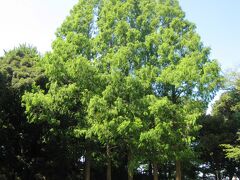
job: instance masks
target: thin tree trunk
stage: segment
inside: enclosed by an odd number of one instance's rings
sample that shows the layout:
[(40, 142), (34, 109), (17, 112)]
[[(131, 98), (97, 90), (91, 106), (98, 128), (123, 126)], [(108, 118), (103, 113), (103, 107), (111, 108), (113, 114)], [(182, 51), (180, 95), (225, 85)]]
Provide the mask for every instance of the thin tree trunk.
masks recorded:
[(215, 175), (216, 173), (215, 177), (216, 175), (216, 180), (220, 180), (220, 174), (218, 170), (217, 169)]
[(130, 165), (132, 158), (131, 152), (129, 152), (128, 155), (128, 180), (133, 180), (133, 171), (131, 166)]
[(154, 162), (153, 165), (153, 178), (154, 180), (158, 180), (158, 170), (157, 163)]
[(107, 167), (107, 180), (111, 180), (111, 160), (108, 160)]
[(152, 176), (152, 165), (150, 161), (148, 169), (148, 175), (151, 176)]
[(108, 144), (107, 147), (107, 156), (108, 160), (107, 165), (107, 180), (111, 180), (112, 175), (111, 174), (111, 159), (110, 152), (111, 154), (110, 149)]
[(168, 167), (168, 179), (171, 179), (172, 178), (172, 174), (171, 167), (170, 168), (171, 163), (167, 163)]
[(177, 160), (176, 163), (176, 180), (181, 180), (181, 164), (180, 160)]
[(90, 157), (91, 156), (87, 155), (85, 157), (85, 180), (90, 180), (90, 176), (91, 162)]
[(128, 167), (128, 180), (133, 180), (133, 173), (132, 169), (129, 169)]
[(202, 179), (204, 180), (205, 178), (205, 172), (203, 172)]
[(164, 179), (167, 179), (168, 176), (166, 175), (168, 174), (167, 169), (167, 164), (165, 165), (163, 165), (164, 171)]

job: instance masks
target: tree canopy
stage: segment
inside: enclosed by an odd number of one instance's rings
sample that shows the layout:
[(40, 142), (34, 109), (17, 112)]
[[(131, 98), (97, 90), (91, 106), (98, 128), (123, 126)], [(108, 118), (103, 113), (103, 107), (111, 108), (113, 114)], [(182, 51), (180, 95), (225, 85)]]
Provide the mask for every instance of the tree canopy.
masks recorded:
[(0, 58), (0, 134), (0, 140), (1, 144), (0, 153), (0, 174), (7, 174), (6, 179), (29, 178), (29, 173), (30, 169), (34, 173), (37, 163), (35, 154), (39, 154), (35, 148), (37, 145), (37, 141), (40, 136), (40, 127), (34, 126), (27, 123), (27, 119), (24, 113), (25, 109), (21, 105), (21, 98), (25, 91), (30, 91), (33, 84), (35, 84), (44, 87), (43, 85), (46, 81), (42, 69), (37, 66), (37, 64), (41, 57), (35, 47), (32, 47), (25, 44), (5, 52), (4, 56)]
[[(208, 103), (213, 97), (221, 83), (220, 68), (215, 60), (209, 58), (210, 49), (204, 46), (195, 30), (195, 25), (185, 19), (185, 15), (176, 0), (154, 1), (145, 0), (137, 1), (131, 0), (123, 1), (107, 0), (99, 1), (95, 0), (89, 1), (80, 1), (74, 7), (70, 14), (56, 32), (56, 39), (52, 45), (53, 51), (47, 54), (42, 62), (49, 80), (48, 91), (37, 89), (33, 92), (25, 94), (23, 98), (28, 115), (29, 121), (37, 123), (44, 120), (60, 133), (64, 132), (84, 140), (84, 152), (85, 160), (96, 158), (93, 146), (97, 143), (101, 147), (106, 148), (106, 154), (108, 170), (108, 179), (111, 179), (111, 161), (114, 161), (114, 153), (119, 153), (115, 150), (121, 148), (128, 160), (128, 178), (133, 179), (133, 171), (142, 163), (152, 162), (156, 171), (159, 163), (167, 159), (177, 160), (177, 178), (181, 180), (180, 163), (191, 150), (191, 143), (193, 139), (192, 133), (199, 128), (195, 120), (204, 113)], [(86, 179), (90, 177), (88, 171)], [(158, 173), (154, 172), (156, 179)]]
[[(224, 118), (230, 121), (234, 121), (239, 124), (240, 124), (240, 120), (239, 122), (240, 116), (240, 79), (239, 74), (235, 73), (234, 74), (234, 79), (233, 84), (234, 82), (232, 89), (224, 94), (221, 99), (220, 103), (218, 103), (218, 107), (219, 111), (218, 112), (225, 116), (224, 117)], [(235, 145), (225, 144), (223, 146), (226, 153), (226, 155), (228, 158), (232, 158), (238, 160), (240, 159), (240, 147), (238, 143), (237, 144), (234, 142)], [(238, 133), (238, 137), (237, 141), (239, 141), (239, 131)]]
[[(7, 173), (7, 168), (12, 171), (8, 177), (27, 179), (39, 178), (56, 179), (83, 179), (87, 180), (98, 179), (140, 179), (140, 177), (159, 179), (188, 178), (197, 177), (197, 175), (184, 175), (185, 170), (192, 167), (191, 161), (195, 161), (194, 149), (197, 145), (204, 153), (199, 157), (208, 164), (206, 153), (214, 151), (215, 147), (209, 147), (209, 139), (208, 132), (214, 135), (216, 124), (221, 123), (225, 129), (225, 119), (231, 119), (235, 118), (230, 127), (234, 127), (235, 120), (239, 118), (238, 97), (235, 90), (227, 93), (213, 107), (214, 117), (204, 117), (208, 104), (222, 85), (223, 80), (220, 67), (216, 60), (210, 58), (210, 49), (203, 44), (200, 37), (196, 32), (196, 26), (187, 20), (177, 0), (79, 0), (63, 23), (56, 31), (56, 37), (52, 44), (52, 50), (41, 57), (36, 49), (23, 45), (8, 52), (0, 59), (0, 105), (1, 143), (1, 158), (9, 167), (0, 166), (0, 173)], [(5, 161), (14, 157), (17, 167)], [(233, 140), (231, 139), (220, 143), (229, 143)], [(218, 133), (213, 139), (217, 141)], [(12, 145), (18, 141), (18, 146)]]

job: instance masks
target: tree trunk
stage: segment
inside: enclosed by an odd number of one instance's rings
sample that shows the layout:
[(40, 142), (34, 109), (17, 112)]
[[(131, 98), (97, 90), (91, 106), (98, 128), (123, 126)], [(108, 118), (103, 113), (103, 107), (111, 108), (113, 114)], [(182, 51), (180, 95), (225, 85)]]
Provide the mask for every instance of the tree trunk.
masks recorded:
[(220, 173), (217, 169), (215, 174), (216, 180), (220, 180)]
[(152, 165), (150, 161), (148, 169), (148, 174), (151, 178), (152, 174)]
[(170, 179), (172, 178), (172, 172), (170, 167), (170, 163), (167, 163), (168, 167), (168, 177), (167, 175), (168, 179)]
[(128, 180), (133, 180), (133, 173), (132, 169), (129, 169), (128, 167)]
[(107, 156), (108, 160), (107, 165), (107, 180), (111, 180), (111, 176), (112, 178), (111, 173), (111, 159), (110, 152), (111, 154), (110, 149), (108, 144), (107, 146)]
[(153, 178), (154, 180), (158, 180), (158, 170), (157, 163), (154, 162), (153, 165)]
[(204, 180), (206, 177), (205, 172), (203, 172), (202, 179)]
[(90, 175), (91, 163), (90, 156), (86, 154), (85, 161), (85, 180), (90, 180)]
[(128, 180), (133, 180), (133, 170), (130, 164), (132, 159), (132, 156), (130, 151), (128, 154)]
[(180, 160), (177, 160), (176, 163), (176, 180), (181, 180), (181, 164)]
[[(168, 170), (166, 165), (168, 164), (164, 165), (163, 164), (164, 174), (164, 179), (167, 179), (168, 178), (168, 174), (167, 170)], [(159, 172), (160, 172), (160, 171), (159, 170)]]
[(107, 180), (111, 180), (111, 160), (108, 160), (107, 167)]

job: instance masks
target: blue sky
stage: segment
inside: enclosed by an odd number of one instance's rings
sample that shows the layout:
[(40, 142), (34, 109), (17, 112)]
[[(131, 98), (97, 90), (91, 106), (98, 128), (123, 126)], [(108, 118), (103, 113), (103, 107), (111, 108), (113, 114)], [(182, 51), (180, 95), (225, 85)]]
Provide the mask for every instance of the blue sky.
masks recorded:
[[(62, 22), (69, 13), (70, 10), (77, 0), (2, 0), (0, 3), (0, 55), (3, 55), (3, 49), (8, 50), (21, 43), (28, 43), (37, 47), (39, 51), (43, 53), (51, 49), (51, 42), (55, 38), (54, 33), (57, 27), (59, 27)], [(240, 68), (240, 0), (234, 0), (226, 1), (222, 0), (180, 0), (180, 4), (186, 13), (186, 18), (195, 23), (197, 27), (197, 31), (200, 35), (205, 45), (212, 47), (212, 52), (211, 57), (219, 60), (220, 63), (223, 69), (236, 68)]]
[(221, 64), (223, 69), (234, 68), (240, 68), (240, 1), (238, 0), (184, 0), (180, 0), (180, 4), (185, 12), (187, 19), (193, 22), (197, 25), (197, 31), (200, 35), (204, 44), (212, 48), (212, 52), (211, 57), (218, 59)]

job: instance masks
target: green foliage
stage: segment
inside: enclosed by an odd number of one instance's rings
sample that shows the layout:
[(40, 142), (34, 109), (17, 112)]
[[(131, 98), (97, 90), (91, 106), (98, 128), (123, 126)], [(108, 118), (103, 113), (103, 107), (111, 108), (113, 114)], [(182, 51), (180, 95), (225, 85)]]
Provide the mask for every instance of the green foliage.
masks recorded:
[(207, 115), (207, 116), (201, 118), (198, 122), (202, 127), (199, 133), (199, 137), (196, 142), (197, 142), (196, 149), (199, 155), (200, 161), (203, 164), (208, 164), (208, 166), (202, 166), (201, 171), (205, 174), (215, 173), (216, 171), (220, 172), (221, 171), (224, 175), (228, 175), (232, 176), (235, 170), (234, 170), (237, 165), (236, 163), (229, 160), (225, 158), (225, 154), (222, 148), (221, 149), (221, 144), (234, 143), (236, 139), (236, 133), (240, 125), (238, 121), (229, 119), (225, 120), (223, 115), (219, 114), (220, 115), (214, 116)]
[[(240, 120), (239, 122), (240, 116), (240, 86), (239, 82), (240, 82), (239, 74), (235, 74), (235, 76), (234, 85), (232, 89), (224, 94), (221, 98), (221, 101), (217, 103), (217, 110), (215, 110), (215, 113), (219, 113), (223, 115), (225, 119), (230, 120), (237, 121), (238, 124), (240, 124)], [(238, 144), (234, 145), (227, 144), (223, 144), (222, 147), (223, 147), (227, 157), (229, 158), (233, 158), (234, 159), (239, 160), (240, 156), (240, 147)], [(238, 136), (239, 137), (239, 133)], [(238, 139), (239, 142), (239, 138)]]
[(52, 45), (52, 52), (47, 53), (40, 63), (49, 81), (45, 89), (37, 87), (23, 96), (23, 101), (29, 121), (37, 124), (45, 122), (50, 126), (48, 131), (56, 132), (56, 136), (76, 137), (82, 140), (83, 156), (91, 153), (93, 157), (98, 146), (112, 150), (105, 153), (108, 159), (113, 159), (116, 149), (121, 149), (124, 155), (128, 154), (128, 165), (131, 170), (144, 161), (162, 162), (168, 159), (172, 160), (183, 159), (188, 156), (191, 151), (191, 143), (194, 138), (194, 133), (199, 127), (196, 123), (196, 119), (204, 113), (208, 103), (213, 97), (221, 85), (222, 79), (220, 75), (220, 68), (216, 61), (209, 58), (210, 48), (205, 48), (195, 30), (195, 26), (185, 19), (184, 13), (176, 0), (156, 1), (143, 0), (139, 1), (133, 0), (120, 1), (112, 0), (94, 0), (86, 1), (80, 0), (74, 7), (62, 25), (57, 29), (56, 38)]
[[(87, 140), (86, 135), (89, 125), (87, 118), (87, 109), (90, 98), (98, 92), (101, 87), (101, 82), (98, 75), (98, 71), (94, 64), (96, 62), (90, 61), (93, 55), (89, 52), (91, 49), (90, 29), (89, 29), (92, 18), (92, 14), (90, 14), (94, 5), (89, 2), (80, 1), (73, 9), (70, 14), (71, 18), (67, 18), (61, 27), (57, 30), (56, 34), (57, 38), (52, 45), (53, 51), (46, 54), (40, 64), (41, 67), (45, 69), (45, 74), (49, 80), (49, 82), (43, 90), (41, 87), (35, 87), (32, 92), (27, 92), (23, 97), (23, 104), (25, 105), (28, 118), (28, 121), (37, 125), (44, 123), (49, 124), (45, 131), (46, 131), (45, 140), (49, 148), (55, 147), (59, 151), (58, 155), (62, 156), (63, 160), (57, 159), (52, 160), (55, 163), (61, 163), (60, 167), (56, 165), (52, 167), (69, 169), (69, 172), (60, 170), (63, 174), (62, 178), (68, 176), (73, 167), (80, 164), (79, 159), (82, 156), (86, 156), (86, 154), (92, 154), (89, 149), (93, 150), (97, 145), (93, 147), (91, 146), (92, 140)], [(78, 8), (82, 9), (80, 12)], [(73, 143), (78, 142), (77, 145)], [(80, 16), (86, 16), (83, 18)]]
[[(240, 146), (238, 145), (233, 146), (229, 144), (225, 144), (221, 146), (225, 149), (224, 150), (226, 153), (227, 158), (232, 158), (238, 160), (240, 159)], [(240, 140), (239, 138), (238, 141)]]
[(24, 44), (9, 51), (5, 52), (4, 56), (0, 58), (0, 140), (1, 144), (0, 153), (0, 174), (5, 174), (8, 179), (14, 178), (27, 178), (27, 173), (31, 168), (34, 174), (36, 170), (35, 167), (37, 158), (34, 154), (34, 147), (38, 146), (36, 142), (40, 136), (41, 131), (39, 127), (28, 125), (24, 110), (21, 105), (21, 97), (25, 91), (29, 91), (34, 83), (35, 84), (42, 86), (46, 80), (44, 77), (43, 72), (37, 65), (41, 58), (39, 54), (35, 48)]
[(209, 167), (202, 170), (206, 172), (204, 173), (222, 172), (224, 176), (228, 175), (230, 178), (235, 173), (235, 169), (239, 164), (235, 160), (227, 158), (233, 158), (238, 159), (237, 151), (238, 147), (237, 142), (237, 133), (240, 127), (239, 115), (239, 111), (238, 106), (240, 101), (239, 96), (239, 91), (236, 85), (237, 83), (232, 83), (229, 89), (222, 94), (219, 100), (214, 103), (213, 107), (212, 114), (201, 118), (199, 122), (202, 127), (200, 131), (197, 148), (200, 154), (200, 159), (205, 163), (209, 164)]
[(1, 73), (1, 76), (5, 76), (6, 82), (8, 86), (23, 94), (23, 90), (30, 89), (33, 82), (38, 82), (38, 84), (42, 77), (43, 79), (41, 69), (37, 68), (37, 66), (33, 68), (40, 59), (40, 56), (37, 51), (36, 48), (23, 44), (18, 47), (6, 52), (0, 61), (1, 61), (1, 65), (0, 69)]

